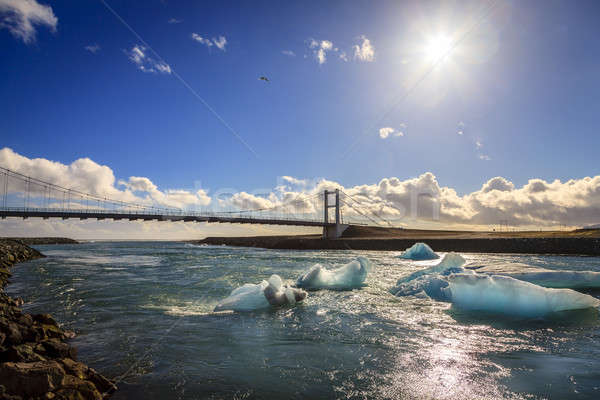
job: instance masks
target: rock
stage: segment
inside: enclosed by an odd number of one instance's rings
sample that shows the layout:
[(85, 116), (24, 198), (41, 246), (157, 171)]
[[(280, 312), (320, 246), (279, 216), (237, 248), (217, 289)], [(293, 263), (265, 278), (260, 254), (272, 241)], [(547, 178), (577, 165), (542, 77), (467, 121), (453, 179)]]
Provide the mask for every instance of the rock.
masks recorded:
[(7, 322), (6, 326), (0, 326), (0, 328), (6, 335), (5, 341), (11, 344), (18, 344), (22, 343), (23, 339), (22, 333), (19, 325), (13, 322)]
[(32, 398), (42, 396), (46, 393), (55, 390), (60, 384), (65, 374), (64, 370), (57, 361), (39, 361), (41, 362), (23, 363), (7, 362), (0, 365), (0, 380), (8, 393), (17, 393), (27, 398)]
[(8, 361), (17, 362), (30, 362), (45, 361), (45, 358), (35, 352), (33, 347), (29, 344), (22, 344), (15, 346), (11, 346), (4, 354)]
[(45, 352), (49, 357), (54, 358), (70, 358), (74, 359), (77, 355), (76, 349), (63, 342), (56, 338), (51, 338), (53, 339), (46, 340), (41, 343), (44, 348)]
[(6, 392), (6, 388), (2, 385), (0, 385), (0, 400), (22, 400), (22, 397), (20, 396), (15, 395), (11, 395)]
[(88, 368), (88, 379), (95, 385), (99, 392), (104, 395), (108, 395), (114, 393), (117, 389), (117, 387), (113, 381), (108, 380), (108, 379), (91, 368)]
[(32, 316), (33, 320), (41, 324), (50, 325), (52, 325), (58, 327), (58, 324), (50, 314), (33, 314)]
[(31, 315), (27, 314), (21, 314), (18, 319), (19, 324), (24, 326), (29, 327), (33, 324), (33, 319)]

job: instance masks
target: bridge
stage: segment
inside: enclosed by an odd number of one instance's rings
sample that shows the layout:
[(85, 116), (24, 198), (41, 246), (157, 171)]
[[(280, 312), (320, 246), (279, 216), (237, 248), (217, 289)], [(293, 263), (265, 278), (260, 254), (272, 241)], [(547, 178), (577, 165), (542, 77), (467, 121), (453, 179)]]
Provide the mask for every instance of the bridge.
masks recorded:
[(360, 201), (338, 189), (309, 194), (301, 194), (290, 200), (267, 208), (226, 210), (222, 211), (202, 211), (161, 206), (155, 202), (136, 203), (117, 200), (95, 193), (88, 193), (59, 185), (0, 166), (0, 218), (14, 217), (26, 219), (31, 218), (48, 219), (52, 218), (85, 220), (90, 219), (101, 220), (154, 221), (253, 224), (312, 227), (323, 227), (323, 238), (338, 238), (349, 225), (368, 225), (391, 226), (391, 223), (376, 213), (367, 211)]

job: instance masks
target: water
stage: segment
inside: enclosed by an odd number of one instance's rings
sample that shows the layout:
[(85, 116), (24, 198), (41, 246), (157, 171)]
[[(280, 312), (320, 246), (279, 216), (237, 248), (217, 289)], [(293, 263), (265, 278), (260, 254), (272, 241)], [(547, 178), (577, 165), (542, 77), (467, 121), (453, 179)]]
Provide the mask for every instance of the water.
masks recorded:
[[(79, 335), (71, 342), (79, 349), (79, 358), (105, 375), (121, 380), (114, 399), (137, 398), (151, 399), (240, 398), (373, 398), (380, 399), (559, 398), (600, 399), (600, 321), (597, 310), (571, 312), (558, 318), (521, 320), (456, 310), (447, 303), (411, 297), (394, 298), (388, 291), (399, 277), (440, 261), (417, 262), (397, 259), (398, 252), (339, 251), (284, 251), (222, 247), (202, 247), (179, 243), (133, 242), (102, 243), (56, 246), (36, 246), (49, 257), (16, 265), (8, 293), (25, 298), (27, 312), (48, 312)], [(293, 281), (313, 263), (342, 264), (359, 255), (367, 256), (376, 266), (367, 279), (368, 287), (359, 290), (312, 292), (302, 306), (243, 314), (212, 314), (213, 307), (233, 289), (245, 283), (256, 283), (274, 273)], [(465, 259), (488, 264), (512, 261), (553, 269), (600, 270), (600, 258), (578, 257), (466, 254)]]

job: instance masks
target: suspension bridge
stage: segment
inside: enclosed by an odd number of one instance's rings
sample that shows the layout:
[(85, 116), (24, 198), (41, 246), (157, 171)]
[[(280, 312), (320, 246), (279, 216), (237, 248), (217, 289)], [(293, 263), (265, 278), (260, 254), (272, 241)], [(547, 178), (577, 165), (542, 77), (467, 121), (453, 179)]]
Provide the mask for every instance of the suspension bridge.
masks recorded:
[(165, 207), (149, 197), (142, 202), (131, 202), (119, 200), (96, 193), (88, 193), (53, 183), (0, 166), (0, 218), (14, 217), (26, 219), (31, 218), (58, 219), (152, 221), (223, 223), (297, 226), (323, 228), (323, 237), (328, 238), (338, 238), (349, 225), (368, 225), (391, 226), (390, 222), (377, 213), (367, 209), (361, 200), (357, 200), (340, 189), (330, 190), (309, 194), (302, 193), (287, 201), (281, 201), (270, 207), (250, 209), (239, 209), (219, 211), (200, 211), (188, 208)]

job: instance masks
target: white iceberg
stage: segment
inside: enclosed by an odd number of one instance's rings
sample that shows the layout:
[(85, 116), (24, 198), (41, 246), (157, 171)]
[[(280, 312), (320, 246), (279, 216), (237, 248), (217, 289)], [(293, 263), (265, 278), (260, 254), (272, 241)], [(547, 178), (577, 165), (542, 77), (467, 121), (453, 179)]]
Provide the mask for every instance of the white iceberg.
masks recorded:
[(436, 259), (440, 256), (434, 252), (427, 244), (418, 242), (414, 244), (414, 245), (404, 251), (399, 257), (404, 259), (417, 260), (427, 260)]
[(549, 288), (562, 288), (581, 289), (600, 288), (600, 272), (588, 271), (568, 271), (552, 270), (541, 268), (533, 267), (529, 265), (516, 263), (506, 263), (481, 267), (476, 270), (479, 273), (508, 276)]
[(307, 295), (305, 291), (289, 287), (283, 285), (281, 278), (277, 275), (272, 275), (267, 282), (263, 280), (260, 284), (246, 284), (233, 290), (228, 297), (223, 300), (215, 307), (214, 311), (224, 311), (228, 310), (239, 311), (253, 311), (268, 308), (272, 306), (293, 305), (297, 302), (303, 301)]
[(570, 289), (560, 289), (546, 288), (506, 276), (478, 274), (472, 273), (465, 273), (453, 274), (448, 277), (448, 287), (443, 290), (454, 305), (464, 309), (485, 311), (527, 317), (538, 317), (555, 312), (588, 308), (600, 306), (600, 300), (588, 295), (580, 293)]
[(449, 285), (445, 278), (449, 274), (465, 271), (462, 267), (466, 261), (460, 254), (454, 253), (447, 253), (444, 257), (437, 265), (422, 269), (398, 280), (396, 286), (389, 290), (391, 293), (397, 296), (422, 295), (423, 293), (432, 298), (438, 300), (449, 300), (447, 293), (442, 290)]
[(337, 269), (329, 270), (318, 264), (311, 267), (308, 271), (297, 279), (296, 286), (309, 290), (326, 289), (334, 289), (343, 290), (356, 288), (364, 286), (364, 282), (368, 273), (372, 267), (371, 263), (366, 257), (357, 257), (356, 259), (345, 265)]

